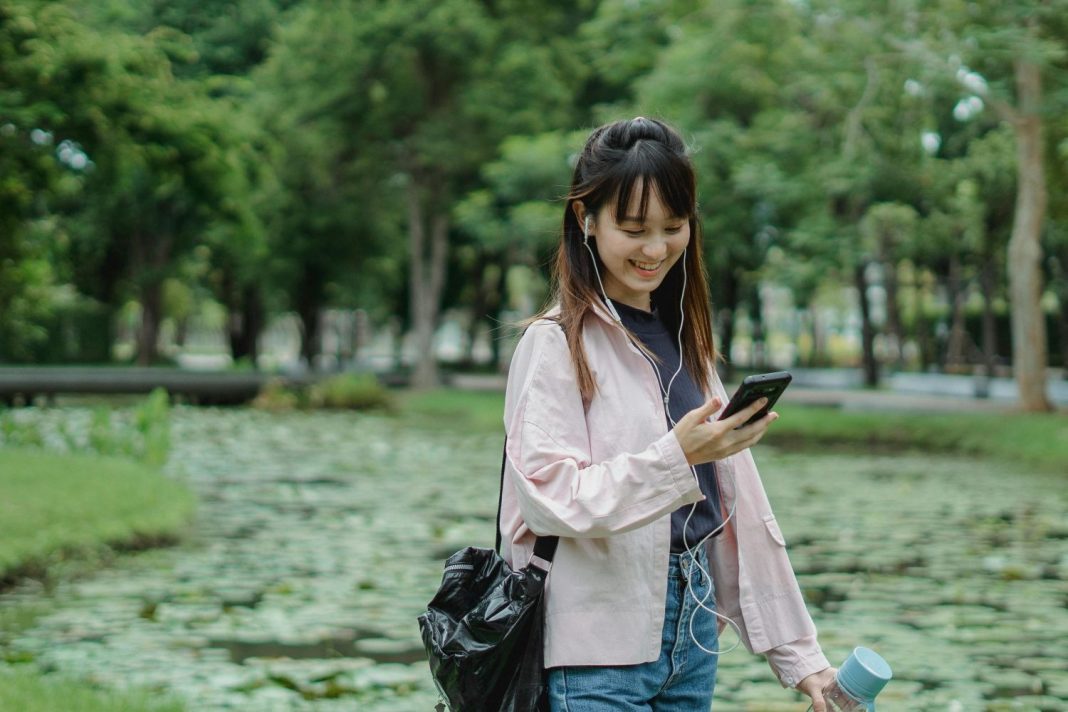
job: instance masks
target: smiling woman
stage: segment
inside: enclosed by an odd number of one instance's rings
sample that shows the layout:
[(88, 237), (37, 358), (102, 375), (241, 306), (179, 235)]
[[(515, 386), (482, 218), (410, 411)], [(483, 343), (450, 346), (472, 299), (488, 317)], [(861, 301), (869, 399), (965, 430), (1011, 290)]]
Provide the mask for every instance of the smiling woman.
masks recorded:
[[(644, 311), (651, 311), (651, 295), (681, 256), (689, 243), (690, 233), (688, 215), (673, 215), (672, 210), (660, 196), (660, 188), (654, 184), (647, 189), (643, 181), (638, 181), (633, 187), (629, 204), (645, 207), (644, 214), (618, 216), (619, 205), (603, 205), (595, 216), (590, 216), (588, 235), (596, 237), (598, 250), (606, 271), (604, 278), (604, 291), (613, 299)], [(582, 200), (573, 203), (576, 216), (584, 225), (587, 213)]]
[[(509, 368), (503, 416), (507, 432), (500, 501), (501, 554), (515, 569), (526, 565), (541, 541), (557, 541), (545, 596), (544, 656), (550, 710), (617, 709), (697, 710), (711, 707), (718, 664), (718, 632), (729, 623), (750, 651), (764, 654), (782, 684), (813, 696), (816, 712), (825, 712), (818, 691), (834, 673), (816, 641), (816, 633), (782, 544), (767, 535), (773, 517), (750, 451), (778, 417), (774, 412), (748, 423), (763, 402), (717, 420), (728, 400), (714, 368), (717, 360), (697, 209), (695, 170), (680, 134), (661, 120), (638, 117), (606, 124), (591, 133), (575, 166), (561, 229), (551, 301), (526, 323)], [(618, 627), (621, 614), (633, 623)]]

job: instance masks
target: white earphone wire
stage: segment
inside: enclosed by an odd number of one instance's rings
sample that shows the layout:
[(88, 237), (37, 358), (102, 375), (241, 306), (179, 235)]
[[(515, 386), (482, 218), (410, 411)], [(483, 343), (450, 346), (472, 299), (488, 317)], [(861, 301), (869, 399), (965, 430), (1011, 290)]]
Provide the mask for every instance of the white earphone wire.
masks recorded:
[[(732, 651), (741, 643), (742, 633), (737, 623), (729, 617), (720, 613), (713, 607), (708, 606), (706, 602), (713, 588), (709, 588), (700, 600), (693, 591), (691, 576), (695, 566), (715, 586), (710, 572), (699, 563), (695, 554), (708, 539), (722, 531), (735, 513), (736, 500), (732, 500), (727, 516), (720, 524), (692, 547), (688, 546), (687, 531), (697, 503), (692, 504), (683, 527), (683, 544), (690, 558), (690, 563), (685, 572), (688, 594), (697, 604), (688, 621), (688, 631), (692, 641), (703, 651), (712, 655), (721, 655)], [(698, 641), (693, 630), (694, 618), (699, 610), (705, 610), (733, 627), (739, 637), (727, 650), (714, 650), (707, 648)], [(684, 300), (685, 296), (686, 274), (685, 266), (687, 250), (683, 251), (683, 287), (681, 291), (679, 306), (680, 322), (677, 336), (678, 342), (679, 365), (665, 390), (660, 372), (654, 361), (639, 349), (639, 353), (650, 363), (656, 373), (658, 386), (662, 394), (667, 417), (673, 428), (677, 424), (671, 416), (669, 408), (670, 390), (675, 379), (683, 368), (682, 349), (682, 334), (685, 321)], [(610, 298), (606, 294), (599, 272), (596, 258), (588, 243), (590, 219), (588, 213), (583, 220), (583, 242), (590, 254), (601, 292), (612, 315), (618, 323), (622, 321)], [(695, 467), (690, 465), (691, 471), (697, 480)], [(733, 475), (730, 489), (734, 491)]]

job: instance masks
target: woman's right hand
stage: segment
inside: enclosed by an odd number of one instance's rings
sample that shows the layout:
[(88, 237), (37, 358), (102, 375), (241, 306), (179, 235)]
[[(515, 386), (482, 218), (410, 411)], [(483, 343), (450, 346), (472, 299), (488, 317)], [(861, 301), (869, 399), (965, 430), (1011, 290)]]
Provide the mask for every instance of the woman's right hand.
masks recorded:
[(722, 402), (717, 396), (700, 406), (690, 411), (677, 422), (673, 429), (690, 465), (695, 465), (720, 460), (752, 446), (762, 438), (770, 424), (780, 417), (772, 411), (752, 424), (739, 427), (764, 406), (767, 399), (762, 398), (725, 420), (707, 420), (721, 409)]

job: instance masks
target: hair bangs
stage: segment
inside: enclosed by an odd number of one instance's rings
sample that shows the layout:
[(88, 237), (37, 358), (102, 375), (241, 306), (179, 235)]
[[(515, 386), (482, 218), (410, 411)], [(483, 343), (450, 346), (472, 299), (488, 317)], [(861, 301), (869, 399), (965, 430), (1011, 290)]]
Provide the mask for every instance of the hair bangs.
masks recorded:
[[(647, 213), (650, 194), (654, 190), (669, 216), (688, 219), (694, 216), (696, 204), (694, 173), (687, 161), (676, 154), (662, 143), (648, 140), (639, 140), (626, 154), (606, 182), (605, 189), (615, 200), (615, 218), (617, 223), (636, 219), (643, 223)], [(634, 189), (640, 185), (640, 193)]]

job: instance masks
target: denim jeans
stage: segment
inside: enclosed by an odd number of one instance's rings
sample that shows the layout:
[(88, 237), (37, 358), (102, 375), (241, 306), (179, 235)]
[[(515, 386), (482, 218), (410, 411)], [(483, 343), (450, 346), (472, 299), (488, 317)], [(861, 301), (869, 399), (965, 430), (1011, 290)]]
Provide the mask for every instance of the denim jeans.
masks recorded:
[[(670, 554), (665, 618), (660, 655), (656, 661), (636, 665), (616, 666), (568, 666), (549, 669), (549, 694), (552, 712), (706, 712), (711, 709), (718, 656), (702, 651), (690, 637), (690, 616), (697, 609), (693, 622), (693, 634), (706, 649), (718, 650), (717, 620), (711, 612), (699, 608), (691, 593), (684, 573), (691, 568), (690, 583), (698, 600), (706, 598), (704, 605), (714, 609), (714, 583), (691, 563), (689, 553)], [(707, 572), (709, 566), (704, 549), (700, 547), (697, 559)]]

